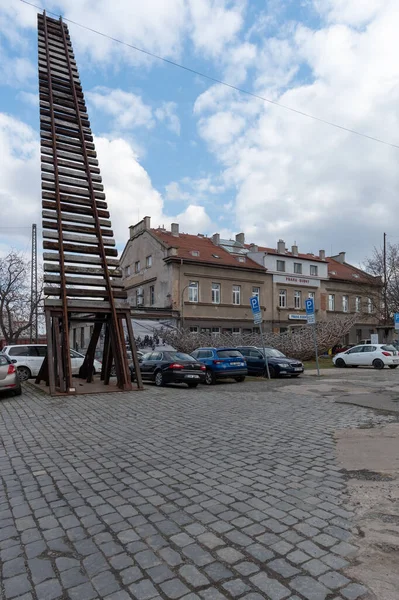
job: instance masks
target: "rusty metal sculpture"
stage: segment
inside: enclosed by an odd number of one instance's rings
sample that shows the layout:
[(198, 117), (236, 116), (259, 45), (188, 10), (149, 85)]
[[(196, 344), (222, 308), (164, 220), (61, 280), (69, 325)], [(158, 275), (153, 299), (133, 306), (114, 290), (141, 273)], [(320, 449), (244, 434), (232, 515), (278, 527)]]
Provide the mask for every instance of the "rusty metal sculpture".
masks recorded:
[(67, 26), (60, 20), (50, 18), (44, 13), (38, 16), (38, 46), (43, 223), (44, 253), (45, 307), (48, 352), (36, 382), (46, 380), (51, 392), (72, 393), (77, 391), (72, 376), (70, 345), (70, 325), (74, 320), (92, 324), (92, 332), (84, 362), (78, 375), (89, 383), (93, 380), (93, 364), (100, 333), (104, 331), (104, 341), (101, 379), (105, 385), (109, 383), (113, 362), (115, 366), (118, 388), (125, 390), (132, 389), (125, 342), (126, 329), (138, 378), (138, 387), (142, 388), (129, 308), (124, 300), (127, 296), (121, 281), (121, 274), (99, 167), (83, 93)]
[[(233, 347), (242, 346), (262, 346), (262, 341), (259, 333), (239, 334), (221, 333), (216, 336), (210, 333), (192, 333), (188, 330), (164, 329), (160, 332), (163, 339), (179, 351), (191, 353), (195, 348), (213, 346)], [(269, 332), (264, 332), (264, 339), (267, 347), (274, 347), (288, 356), (293, 356), (302, 360), (310, 360), (314, 358), (314, 345), (312, 328), (308, 326), (297, 327), (291, 332), (287, 332), (280, 334)], [(358, 320), (358, 314), (345, 317), (338, 317), (316, 323), (316, 333), (319, 351), (321, 354), (340, 342)]]

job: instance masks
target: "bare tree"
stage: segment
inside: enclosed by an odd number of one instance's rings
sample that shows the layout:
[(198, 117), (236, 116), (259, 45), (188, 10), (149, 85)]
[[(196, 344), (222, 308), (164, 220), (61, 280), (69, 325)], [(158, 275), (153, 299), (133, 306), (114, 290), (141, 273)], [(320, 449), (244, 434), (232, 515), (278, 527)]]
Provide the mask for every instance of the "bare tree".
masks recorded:
[[(7, 344), (12, 344), (17, 342), (20, 337), (26, 335), (30, 328), (33, 320), (36, 307), (31, 305), (30, 288), (30, 263), (25, 259), (21, 253), (14, 251), (10, 251), (8, 255), (0, 259), (0, 332), (4, 338)], [(42, 295), (39, 289), (38, 294), (37, 307), (42, 300)]]
[[(243, 334), (238, 335), (226, 333), (216, 335), (209, 333), (193, 333), (186, 329), (165, 329), (161, 330), (160, 335), (165, 341), (179, 351), (190, 353), (198, 347), (221, 346), (227, 347), (248, 346), (262, 347), (261, 335), (257, 333)], [(311, 360), (315, 355), (312, 327), (307, 325), (302, 327), (296, 327), (293, 331), (280, 334), (269, 332), (264, 332), (265, 346), (274, 347), (289, 356), (304, 360)], [(319, 321), (316, 326), (316, 334), (319, 352), (323, 353), (341, 341), (344, 336), (348, 333), (357, 320), (358, 316), (354, 314), (345, 317), (337, 316), (327, 321)]]
[[(365, 268), (368, 273), (374, 277), (379, 277), (382, 282), (382, 286), (378, 289), (379, 299), (379, 304), (381, 307), (381, 319), (387, 323), (393, 320), (393, 316), (395, 312), (399, 312), (399, 244), (394, 244), (388, 243), (386, 254), (386, 281), (384, 281), (384, 253), (382, 248), (374, 247), (372, 256), (365, 261)], [(377, 302), (374, 303), (377, 307)]]

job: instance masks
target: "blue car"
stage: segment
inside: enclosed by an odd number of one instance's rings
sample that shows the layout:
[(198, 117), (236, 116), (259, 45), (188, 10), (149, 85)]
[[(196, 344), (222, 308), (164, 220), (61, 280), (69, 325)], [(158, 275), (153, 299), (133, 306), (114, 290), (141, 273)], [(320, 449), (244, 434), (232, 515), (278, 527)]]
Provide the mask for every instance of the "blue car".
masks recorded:
[(191, 355), (206, 366), (205, 380), (205, 384), (210, 385), (214, 384), (219, 379), (233, 378), (238, 382), (243, 382), (248, 373), (246, 361), (241, 352), (234, 348), (197, 348)]

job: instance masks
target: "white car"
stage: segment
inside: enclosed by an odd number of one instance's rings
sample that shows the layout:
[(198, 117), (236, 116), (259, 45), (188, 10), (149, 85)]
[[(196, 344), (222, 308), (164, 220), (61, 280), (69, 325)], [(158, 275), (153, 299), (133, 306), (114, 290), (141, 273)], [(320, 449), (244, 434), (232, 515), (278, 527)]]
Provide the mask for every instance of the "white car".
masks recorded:
[(381, 344), (363, 344), (354, 347), (344, 352), (339, 353), (332, 358), (333, 362), (336, 367), (347, 367), (372, 366), (376, 369), (382, 369), (386, 366), (392, 369), (399, 367), (399, 358), (398, 353), (394, 346)]
[[(10, 345), (3, 348), (2, 353), (7, 355), (15, 365), (20, 380), (25, 381), (30, 378), (37, 376), (47, 351), (47, 345), (41, 344), (22, 344), (20, 345)], [(85, 356), (71, 349), (70, 349), (72, 372), (73, 375), (77, 375), (84, 360)], [(98, 361), (94, 359), (94, 373), (101, 373), (102, 364)]]

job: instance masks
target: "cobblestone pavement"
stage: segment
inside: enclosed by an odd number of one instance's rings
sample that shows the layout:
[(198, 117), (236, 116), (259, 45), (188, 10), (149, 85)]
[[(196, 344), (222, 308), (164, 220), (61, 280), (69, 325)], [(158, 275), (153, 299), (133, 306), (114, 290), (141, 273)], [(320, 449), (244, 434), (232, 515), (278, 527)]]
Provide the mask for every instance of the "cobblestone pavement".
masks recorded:
[(366, 589), (342, 574), (357, 549), (351, 544), (351, 512), (346, 504), (345, 482), (336, 463), (332, 433), (336, 428), (387, 419), (362, 408), (293, 395), (259, 382), (225, 385), (194, 389), (148, 387), (144, 393), (110, 394), (51, 399), (29, 386), (20, 398), (5, 398), (0, 401), (0, 540), (1, 578), (0, 599), (38, 600), (69, 599), (145, 600), (154, 598), (218, 600), (224, 598), (286, 600), (354, 600), (368, 594)]

